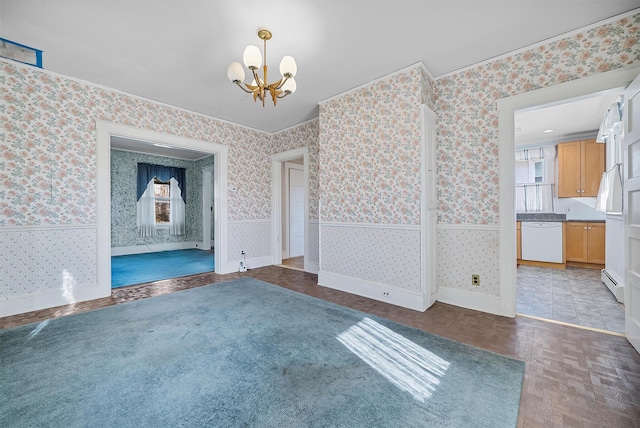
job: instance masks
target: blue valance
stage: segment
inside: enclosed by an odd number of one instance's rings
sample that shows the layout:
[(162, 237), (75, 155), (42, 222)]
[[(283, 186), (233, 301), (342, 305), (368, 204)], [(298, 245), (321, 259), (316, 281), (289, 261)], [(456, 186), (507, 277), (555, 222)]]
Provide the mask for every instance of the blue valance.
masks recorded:
[(186, 205), (186, 177), (185, 168), (171, 167), (142, 163), (138, 163), (137, 166), (138, 171), (137, 178), (137, 200), (139, 200), (147, 188), (149, 182), (155, 178), (161, 181), (166, 182), (173, 178), (177, 181), (181, 191), (181, 196)]

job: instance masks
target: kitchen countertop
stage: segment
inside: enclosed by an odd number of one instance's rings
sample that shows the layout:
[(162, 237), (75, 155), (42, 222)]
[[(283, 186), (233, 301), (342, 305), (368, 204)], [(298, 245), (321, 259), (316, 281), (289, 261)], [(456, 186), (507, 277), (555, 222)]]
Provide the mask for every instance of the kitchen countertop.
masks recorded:
[(520, 213), (516, 215), (516, 221), (525, 222), (582, 222), (599, 223), (603, 223), (606, 221), (603, 219), (566, 219), (566, 214), (544, 213)]

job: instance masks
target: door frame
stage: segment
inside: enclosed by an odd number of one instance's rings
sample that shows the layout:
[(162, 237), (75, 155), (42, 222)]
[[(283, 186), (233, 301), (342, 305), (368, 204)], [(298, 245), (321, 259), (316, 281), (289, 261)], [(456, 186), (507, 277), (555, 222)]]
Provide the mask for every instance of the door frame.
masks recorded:
[(640, 176), (637, 171), (631, 171), (632, 160), (631, 149), (632, 145), (640, 145), (640, 124), (637, 120), (640, 116), (638, 109), (640, 105), (640, 75), (638, 75), (626, 89), (624, 95), (624, 120), (623, 159), (623, 211), (625, 227), (624, 236), (625, 260), (625, 280), (624, 291), (625, 313), (625, 335), (636, 351), (640, 353), (640, 274), (638, 266), (637, 255), (632, 249), (636, 248), (633, 241), (640, 242), (640, 221), (634, 219), (640, 210), (636, 200), (632, 205), (631, 197), (632, 193), (640, 193)]
[(515, 154), (514, 137), (514, 114), (516, 110), (524, 110), (542, 105), (562, 104), (566, 99), (582, 97), (600, 92), (618, 88), (623, 89), (640, 73), (640, 63), (631, 66), (582, 78), (540, 89), (497, 100), (499, 141), (498, 146), (499, 182), (499, 288), (500, 292), (497, 311), (500, 316), (516, 317), (516, 288), (517, 284), (516, 259), (516, 233), (515, 229), (516, 219), (515, 210), (514, 171), (515, 167), (513, 162)]
[[(211, 238), (211, 232), (212, 228), (215, 230), (214, 224), (215, 224), (215, 199), (215, 193), (212, 199), (211, 195), (213, 190), (215, 191), (214, 179), (215, 173), (215, 158), (214, 160), (214, 164), (202, 167), (202, 217), (203, 249), (210, 250), (213, 245), (215, 253), (216, 246), (215, 244), (216, 238), (215, 233), (213, 241)], [(211, 222), (211, 208), (213, 207), (214, 223)]]
[(285, 203), (284, 222), (283, 245), (283, 249), (282, 258), (285, 259), (290, 257), (290, 204), (290, 170), (295, 169), (304, 172), (304, 167), (303, 165), (285, 161), (284, 164), (284, 175)]
[(284, 162), (302, 157), (303, 159), (303, 165), (305, 189), (304, 214), (304, 251), (305, 255), (304, 264), (304, 270), (309, 272), (308, 257), (305, 256), (309, 254), (309, 152), (308, 147), (302, 147), (272, 155), (272, 234), (272, 264), (277, 265), (282, 264), (282, 200), (282, 167)]
[(152, 144), (158, 143), (180, 148), (194, 150), (214, 155), (215, 173), (214, 182), (215, 194), (219, 195), (215, 208), (215, 234), (218, 244), (214, 257), (215, 272), (221, 274), (233, 272), (226, 262), (226, 249), (224, 245), (228, 240), (227, 174), (228, 147), (223, 145), (128, 126), (100, 120), (96, 120), (96, 198), (97, 246), (96, 250), (98, 290), (101, 296), (107, 296), (111, 294), (111, 164), (110, 153), (112, 136), (122, 137)]

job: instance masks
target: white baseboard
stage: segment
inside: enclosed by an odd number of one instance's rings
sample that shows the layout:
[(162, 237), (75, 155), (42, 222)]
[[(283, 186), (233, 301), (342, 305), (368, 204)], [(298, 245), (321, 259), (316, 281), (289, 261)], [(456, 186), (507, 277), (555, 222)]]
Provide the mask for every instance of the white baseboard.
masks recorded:
[(305, 257), (304, 266), (304, 271), (309, 273), (318, 274), (320, 270), (319, 263), (315, 262), (307, 261)]
[[(380, 283), (347, 276), (335, 273), (320, 270), (318, 274), (318, 285), (354, 294), (422, 312), (427, 309), (426, 300), (422, 294)], [(383, 294), (388, 292), (388, 295)]]
[(44, 309), (67, 305), (110, 296), (111, 294), (111, 287), (101, 287), (97, 284), (89, 284), (73, 288), (73, 295), (69, 298), (65, 296), (61, 290), (54, 290), (39, 294), (33, 294), (11, 298), (6, 300), (0, 301), (0, 317), (9, 316)]
[(189, 241), (190, 242), (168, 243), (154, 244), (118, 247), (111, 247), (111, 255), (115, 256), (148, 253), (164, 251), (199, 248), (197, 249), (203, 249), (203, 242)]
[(601, 280), (607, 287), (611, 292), (619, 303), (624, 303), (624, 284), (622, 280), (614, 273), (605, 269), (601, 270)]
[[(246, 258), (246, 264), (249, 269), (254, 269), (266, 266), (273, 265), (273, 259), (271, 255), (266, 256), (251, 258)], [(238, 272), (239, 268), (239, 264), (241, 260), (234, 261), (228, 261), (229, 267), (234, 268), (233, 272)], [(224, 273), (229, 273), (228, 271)]]
[(437, 301), (448, 304), (502, 316), (513, 317), (515, 314), (508, 314), (502, 307), (501, 301), (499, 297), (476, 292), (447, 287), (439, 285), (437, 293)]

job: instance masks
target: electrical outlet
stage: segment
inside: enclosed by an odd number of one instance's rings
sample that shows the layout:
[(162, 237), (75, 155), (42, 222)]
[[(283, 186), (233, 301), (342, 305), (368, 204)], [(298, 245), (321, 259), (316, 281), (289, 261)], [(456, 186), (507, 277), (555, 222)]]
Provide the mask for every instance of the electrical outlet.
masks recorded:
[(477, 286), (481, 285), (480, 284), (480, 276), (476, 274), (472, 274), (472, 285)]
[(384, 297), (390, 297), (390, 295), (389, 291), (383, 291), (382, 293)]
[(243, 250), (241, 250), (241, 255), (245, 255), (245, 251)]

